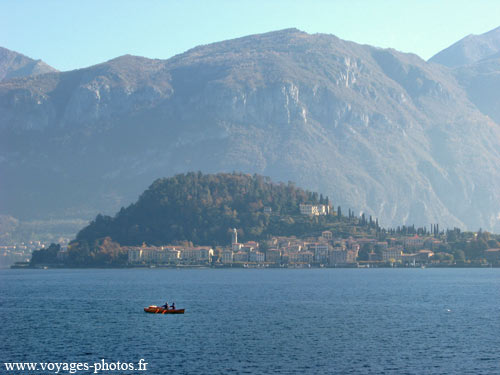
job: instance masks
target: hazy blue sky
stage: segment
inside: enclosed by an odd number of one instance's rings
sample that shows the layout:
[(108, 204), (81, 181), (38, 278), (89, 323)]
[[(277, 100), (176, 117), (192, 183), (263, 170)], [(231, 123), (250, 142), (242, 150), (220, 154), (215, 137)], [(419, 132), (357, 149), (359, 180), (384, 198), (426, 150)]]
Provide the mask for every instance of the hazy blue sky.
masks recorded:
[(247, 35), (292, 27), (296, 27), (309, 33), (325, 33), (334, 34), (343, 39), (383, 47), (391, 47), (406, 52), (413, 52), (426, 59), (468, 34), (479, 34), (500, 26), (500, 1), (496, 0), (314, 0), (305, 1), (283, 0), (199, 0), (167, 1), (89, 0), (82, 1), (54, 0), (1, 0), (0, 5), (0, 45), (37, 59), (41, 59), (62, 71), (96, 64), (127, 53), (154, 58), (167, 58), (200, 44), (204, 44)]

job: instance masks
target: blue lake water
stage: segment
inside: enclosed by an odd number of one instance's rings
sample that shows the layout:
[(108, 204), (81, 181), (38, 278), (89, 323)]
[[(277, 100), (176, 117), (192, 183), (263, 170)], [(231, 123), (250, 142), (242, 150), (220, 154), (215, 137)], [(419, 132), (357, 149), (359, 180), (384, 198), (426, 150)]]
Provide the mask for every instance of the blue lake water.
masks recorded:
[[(0, 374), (7, 373), (3, 362), (71, 362), (94, 363), (99, 361), (136, 363), (142, 358), (148, 363), (147, 371), (131, 372), (137, 374), (241, 374), (300, 373), (323, 374), (500, 374), (500, 269), (341, 269), (275, 270), (151, 269), (91, 270), (0, 270)], [(185, 315), (157, 315), (143, 313), (143, 306), (164, 304), (165, 300), (176, 302), (177, 307), (186, 309)], [(100, 372), (111, 374), (128, 373), (124, 371)], [(15, 374), (53, 372), (19, 372)]]

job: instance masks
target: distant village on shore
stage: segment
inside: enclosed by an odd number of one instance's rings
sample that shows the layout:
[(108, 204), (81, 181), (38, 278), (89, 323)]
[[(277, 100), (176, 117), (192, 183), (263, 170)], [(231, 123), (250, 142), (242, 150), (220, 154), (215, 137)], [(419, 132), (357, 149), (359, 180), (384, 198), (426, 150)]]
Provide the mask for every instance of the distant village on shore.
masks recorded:
[[(139, 267), (213, 266), (218, 267), (290, 267), (294, 268), (313, 267), (415, 267), (436, 266), (452, 266), (458, 264), (451, 254), (434, 252), (445, 244), (445, 240), (430, 234), (425, 235), (399, 236), (380, 241), (375, 238), (361, 237), (354, 238), (353, 236), (346, 238), (335, 237), (331, 231), (323, 231), (320, 235), (304, 238), (276, 236), (262, 242), (250, 241), (242, 243), (238, 242), (238, 231), (235, 227), (231, 233), (231, 245), (225, 247), (168, 245), (162, 246), (126, 246), (121, 248), (128, 252), (128, 266)], [(300, 204), (301, 215), (317, 216), (329, 214), (327, 205)], [(499, 265), (500, 261), (500, 248), (486, 249), (484, 262), (475, 266)], [(64, 263), (67, 251), (59, 251), (58, 258)], [(360, 250), (364, 250), (365, 256), (360, 260)]]
[[(411, 267), (500, 266), (500, 248), (489, 248), (484, 251), (484, 257), (478, 261), (467, 261), (463, 259), (455, 259), (453, 254), (441, 251), (447, 245), (445, 236), (440, 234), (438, 229), (423, 234), (403, 235), (395, 235), (382, 241), (372, 236), (336, 236), (328, 229), (314, 236), (299, 238), (295, 236), (274, 236), (261, 242), (249, 241), (242, 243), (238, 242), (238, 228), (233, 228), (231, 232), (231, 246), (194, 246), (190, 244), (176, 245), (150, 246), (145, 243), (141, 246), (121, 246), (120, 250), (127, 255), (126, 267), (200, 267), (281, 268), (342, 267), (356, 268), (385, 267)], [(328, 205), (300, 204), (300, 214), (312, 217), (332, 214)], [(65, 266), (70, 250), (66, 243), (58, 245), (57, 263), (48, 266)], [(26, 258), (14, 264), (13, 268), (40, 267), (31, 263)], [(41, 243), (34, 243), (21, 249), (23, 255), (27, 257)], [(264, 210), (271, 210), (264, 206)]]
[[(208, 246), (192, 247), (169, 246), (153, 247), (149, 246), (135, 247), (128, 247), (128, 260), (130, 265), (147, 265), (151, 266), (170, 265), (216, 265), (254, 267), (258, 266), (265, 267), (301, 267), (320, 266), (335, 267), (380, 266), (388, 263), (412, 266), (417, 266), (428, 264), (434, 255), (433, 251), (424, 248), (425, 240), (417, 236), (409, 238), (404, 241), (405, 245), (389, 242), (378, 242), (372, 239), (363, 238), (355, 239), (351, 237), (347, 239), (335, 238), (330, 231), (323, 231), (320, 237), (301, 239), (294, 237), (274, 237), (266, 242), (267, 250), (262, 250), (259, 242), (251, 241), (240, 244), (237, 240), (237, 230), (233, 229), (232, 243), (230, 247), (214, 249)], [(358, 263), (358, 254), (361, 246), (371, 246), (370, 260)], [(413, 253), (405, 253), (403, 249), (413, 249)], [(377, 248), (381, 252), (374, 252)]]

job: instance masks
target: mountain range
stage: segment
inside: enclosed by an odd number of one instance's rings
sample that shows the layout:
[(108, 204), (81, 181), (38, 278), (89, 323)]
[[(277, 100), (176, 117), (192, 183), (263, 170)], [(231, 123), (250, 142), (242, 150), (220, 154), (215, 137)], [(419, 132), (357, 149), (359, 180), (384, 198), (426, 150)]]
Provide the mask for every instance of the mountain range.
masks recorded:
[(19, 72), (0, 74), (0, 213), (24, 220), (91, 218), (99, 212), (112, 213), (133, 201), (156, 178), (197, 170), (208, 173), (237, 171), (267, 175), (278, 181), (293, 181), (302, 187), (327, 194), (333, 203), (372, 215), (384, 226), (439, 223), (445, 227), (500, 230), (500, 111), (496, 87), (500, 87), (499, 29), (479, 36), (467, 37), (425, 62), (416, 55), (349, 42), (330, 35), (305, 33), (294, 28), (196, 47), (164, 61), (127, 55), (87, 68), (59, 73), (51, 68), (43, 74), (9, 65), (8, 53), (0, 53), (0, 72)]

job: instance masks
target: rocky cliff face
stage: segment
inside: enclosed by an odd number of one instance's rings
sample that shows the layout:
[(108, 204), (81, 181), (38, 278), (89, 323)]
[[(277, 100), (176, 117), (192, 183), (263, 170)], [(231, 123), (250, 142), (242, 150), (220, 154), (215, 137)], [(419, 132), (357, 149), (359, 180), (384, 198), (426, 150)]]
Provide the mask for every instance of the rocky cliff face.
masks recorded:
[(208, 172), (239, 171), (268, 175), (277, 181), (295, 181), (298, 185), (328, 194), (336, 205), (347, 206), (374, 215), (385, 225), (440, 223), (445, 226), (499, 229), (500, 193), (497, 188), (500, 181), (500, 132), (497, 124), (479, 111), (449, 68), (427, 63), (416, 56), (347, 42), (330, 35), (310, 35), (294, 29), (252, 36), (195, 48), (168, 60), (155, 60), (126, 56), (90, 68), (8, 81), (0, 85), (0, 172), (6, 179), (0, 188), (1, 210), (18, 217), (41, 215), (88, 217), (100, 211), (110, 213), (131, 201), (156, 178), (192, 170)]

